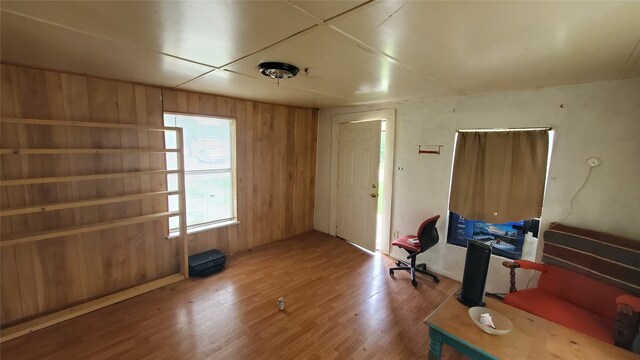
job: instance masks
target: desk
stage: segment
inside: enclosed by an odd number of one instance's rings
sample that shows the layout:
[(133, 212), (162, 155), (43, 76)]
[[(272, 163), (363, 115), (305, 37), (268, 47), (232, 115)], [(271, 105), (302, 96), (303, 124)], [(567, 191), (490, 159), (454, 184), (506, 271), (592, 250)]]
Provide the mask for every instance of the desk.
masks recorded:
[(506, 335), (498, 336), (488, 334), (479, 329), (468, 315), (468, 308), (458, 302), (455, 296), (451, 296), (439, 307), (424, 320), (428, 326), (430, 339), (429, 360), (437, 360), (441, 358), (441, 347), (444, 342), (473, 359), (499, 359), (510, 360), (529, 359), (533, 360), (560, 359), (600, 360), (605, 359), (628, 360), (640, 360), (638, 355), (528, 313), (491, 298), (486, 298), (486, 307), (496, 310), (509, 318), (514, 325), (514, 329)]

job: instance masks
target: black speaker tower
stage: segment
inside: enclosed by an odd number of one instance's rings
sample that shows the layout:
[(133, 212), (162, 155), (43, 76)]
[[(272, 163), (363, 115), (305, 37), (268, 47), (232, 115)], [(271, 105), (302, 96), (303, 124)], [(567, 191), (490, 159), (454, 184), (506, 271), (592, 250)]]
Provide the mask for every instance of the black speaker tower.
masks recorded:
[(479, 241), (469, 240), (468, 242), (465, 265), (462, 284), (462, 291), (457, 300), (468, 307), (481, 306), (485, 306), (484, 300), (485, 288), (491, 252), (491, 246)]

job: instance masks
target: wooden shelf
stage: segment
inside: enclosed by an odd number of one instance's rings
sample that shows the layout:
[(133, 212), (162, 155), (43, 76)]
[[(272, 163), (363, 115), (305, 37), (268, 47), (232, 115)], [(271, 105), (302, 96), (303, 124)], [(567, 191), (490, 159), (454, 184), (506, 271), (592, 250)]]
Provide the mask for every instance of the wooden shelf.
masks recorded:
[[(91, 158), (81, 155), (113, 155), (113, 159), (122, 158), (122, 163), (114, 160), (109, 166), (88, 167), (92, 173), (74, 176), (56, 176), (20, 179), (0, 180), (0, 187), (25, 186), (24, 190), (19, 188), (3, 189), (9, 191), (24, 191), (26, 195), (35, 193), (40, 190), (27, 185), (42, 184), (69, 183), (55, 188), (66, 188), (62, 202), (55, 202), (57, 197), (42, 197), (44, 204), (34, 204), (39, 197), (25, 198), (17, 202), (14, 208), (0, 209), (0, 217), (34, 214), (65, 209), (75, 209), (140, 200), (145, 200), (132, 216), (113, 220), (104, 220), (116, 216), (126, 216), (123, 211), (124, 206), (117, 206), (118, 210), (112, 215), (105, 214), (92, 223), (71, 222), (56, 228), (36, 232), (23, 226), (19, 232), (1, 237), (0, 245), (1, 250), (13, 253), (18, 249), (17, 245), (49, 240), (57, 238), (101, 231), (161, 220), (176, 216), (180, 217), (179, 225), (180, 233), (179, 238), (168, 242), (161, 232), (170, 230), (163, 224), (150, 224), (153, 231), (147, 232), (147, 225), (142, 233), (153, 238), (164, 246), (168, 243), (178, 248), (180, 273), (137, 285), (129, 289), (111, 294), (106, 290), (107, 295), (67, 309), (39, 317), (2, 330), (0, 337), (1, 342), (26, 334), (183, 279), (188, 277), (188, 257), (184, 171), (183, 130), (179, 127), (151, 126), (128, 124), (36, 119), (25, 119), (0, 117), (0, 124), (22, 126), (74, 127), (139, 131), (125, 136), (123, 131), (119, 137), (123, 142), (106, 142), (103, 148), (86, 148), (87, 142), (52, 141), (52, 148), (20, 148), (21, 142), (7, 143), (6, 148), (0, 150), (3, 160), (11, 160), (13, 176), (20, 176), (23, 163), (32, 160), (40, 165), (49, 160), (25, 157), (29, 155), (59, 155), (63, 161), (73, 164), (74, 161), (91, 162)], [(100, 184), (78, 183), (83, 181), (116, 179), (131, 178), (140, 186), (125, 186), (122, 190), (96, 191)], [(147, 154), (177, 154), (177, 170), (150, 170), (150, 168), (162, 169), (165, 165)], [(152, 134), (144, 134), (143, 131), (164, 132), (175, 131), (176, 149), (166, 149), (161, 134), (153, 134), (154, 143), (150, 141)], [(156, 207), (156, 200), (164, 200), (173, 195), (178, 195), (178, 211), (166, 211), (166, 206)], [(95, 235), (105, 246), (123, 240), (115, 238), (116, 233), (104, 232)], [(158, 180), (172, 174), (177, 176), (177, 190), (168, 191), (166, 179)], [(33, 131), (43, 136), (60, 133), (38, 128), (17, 130), (25, 132)], [(124, 163), (133, 159), (139, 160), (131, 162), (138, 165), (124, 167)], [(104, 197), (85, 198), (100, 194)], [(118, 183), (128, 184), (127, 181), (118, 180)], [(126, 171), (130, 169), (143, 169), (140, 171)], [(83, 242), (84, 236), (75, 240)], [(93, 191), (82, 187), (96, 188)], [(57, 175), (54, 171), (47, 175)], [(136, 140), (124, 141), (131, 138)]]
[[(8, 297), (11, 315), (3, 316), (4, 323), (15, 323), (28, 318), (38, 318), (1, 330), (0, 342), (68, 319), (188, 277), (183, 132), (182, 127), (162, 127), (162, 113), (150, 113), (128, 101), (122, 104), (122, 118), (111, 118), (112, 122), (94, 122), (108, 119), (98, 118), (85, 121), (36, 118), (17, 118), (15, 113), (0, 117), (1, 131), (6, 132), (0, 151), (3, 165), (0, 187), (4, 195), (0, 216), (8, 225), (0, 239), (4, 280), (24, 271), (34, 271), (36, 278), (26, 280), (25, 285), (7, 281)], [(109, 279), (101, 278), (85, 284), (78, 280), (94, 269), (81, 259), (91, 259), (110, 272)], [(179, 238), (167, 240), (169, 218), (179, 216)], [(61, 286), (66, 298), (49, 299), (58, 290), (56, 282), (61, 276), (71, 280)], [(176, 167), (168, 170), (164, 157), (173, 156)], [(162, 102), (155, 92), (146, 94), (146, 101)], [(133, 279), (126, 275), (134, 266), (140, 270)], [(176, 146), (167, 149), (168, 140), (163, 134), (169, 134)], [(176, 210), (172, 199), (170, 211), (168, 198), (173, 195), (178, 197)], [(72, 307), (52, 314), (49, 310)], [(169, 183), (177, 182), (177, 189), (169, 188)], [(47, 245), (40, 251), (32, 252), (41, 245)], [(117, 293), (125, 285), (133, 287)], [(181, 273), (157, 279), (177, 271)], [(91, 215), (86, 213), (91, 210), (100, 210)], [(137, 124), (137, 119), (150, 125)], [(56, 265), (44, 264), (55, 260)], [(41, 106), (39, 102), (28, 106)], [(36, 184), (51, 184), (45, 187)]]
[(117, 178), (151, 175), (178, 174), (182, 171), (176, 170), (153, 170), (151, 171), (125, 172), (121, 173), (96, 174), (75, 176), (53, 177), (6, 180), (0, 181), (0, 186), (7, 186), (24, 185), (48, 183), (66, 182), (75, 181), (97, 180)]
[(182, 242), (180, 248), (180, 261), (181, 273), (188, 278), (187, 260), (188, 250), (186, 238), (186, 213), (183, 142), (183, 130), (179, 127), (152, 126), (129, 124), (75, 121), (23, 118), (0, 117), (0, 124), (98, 128), (109, 129), (126, 129), (142, 131), (157, 131), (161, 132), (172, 131), (176, 133), (177, 149), (151, 148), (50, 148), (45, 149), (25, 148), (0, 149), (0, 155), (35, 155), (48, 154), (67, 155), (88, 154), (92, 155), (101, 154), (133, 154), (156, 153), (174, 153), (178, 155), (178, 170), (154, 170), (84, 175), (1, 180), (0, 186), (17, 186), (110, 179), (147, 176), (177, 174), (178, 191), (162, 191), (151, 193), (132, 194), (102, 198), (35, 205), (31, 205), (0, 211), (0, 217), (76, 208), (136, 200), (159, 196), (179, 195), (178, 210), (133, 217), (128, 218), (64, 228), (54, 229), (23, 235), (5, 238), (0, 243), (2, 247), (26, 243), (59, 237), (96, 231), (150, 221), (165, 217), (180, 216), (180, 238)]
[(0, 149), (0, 155), (37, 155), (60, 154), (64, 155), (81, 154), (93, 154), (97, 155), (106, 154), (116, 154), (139, 153), (177, 153), (181, 151), (178, 149), (93, 149), (90, 148), (86, 149)]
[(150, 126), (129, 124), (111, 123), (89, 122), (78, 121), (52, 120), (13, 118), (3, 117), (0, 118), (3, 123), (8, 123), (26, 125), (57, 126), (83, 127), (100, 128), (127, 129), (153, 131), (177, 131), (181, 132), (183, 128), (177, 127)]
[(177, 216), (181, 215), (181, 211), (171, 211), (169, 212), (165, 212), (146, 215), (90, 224), (72, 227), (44, 231), (24, 236), (11, 238), (0, 242), (0, 247), (8, 246), (43, 240), (53, 238), (78, 234), (102, 230), (117, 227), (152, 221), (167, 217)]
[(77, 201), (66, 202), (46, 204), (23, 207), (11, 209), (5, 209), (0, 212), (0, 217), (42, 212), (67, 209), (92, 206), (137, 200), (154, 197), (163, 196), (179, 195), (179, 191), (159, 191), (161, 192), (143, 193), (119, 196)]

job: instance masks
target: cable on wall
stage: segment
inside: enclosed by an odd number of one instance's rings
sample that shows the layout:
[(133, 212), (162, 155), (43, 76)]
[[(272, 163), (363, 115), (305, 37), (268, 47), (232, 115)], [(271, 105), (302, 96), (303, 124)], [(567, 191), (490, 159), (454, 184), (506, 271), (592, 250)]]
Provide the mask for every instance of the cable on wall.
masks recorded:
[(551, 229), (561, 223), (565, 220), (573, 213), (574, 209), (574, 203), (576, 199), (581, 192), (584, 188), (590, 179), (593, 169), (593, 168), (598, 165), (593, 165), (589, 164), (589, 171), (584, 181), (580, 187), (576, 192), (571, 199), (570, 206), (570, 208), (567, 214), (559, 221), (553, 224), (548, 228)]

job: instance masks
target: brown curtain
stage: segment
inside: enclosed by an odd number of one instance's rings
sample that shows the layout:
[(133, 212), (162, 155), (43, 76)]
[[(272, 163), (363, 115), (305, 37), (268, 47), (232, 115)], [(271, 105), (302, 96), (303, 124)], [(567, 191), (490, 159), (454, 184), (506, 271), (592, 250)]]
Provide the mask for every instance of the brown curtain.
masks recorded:
[(534, 130), (531, 131), (459, 132), (458, 137), (454, 165), (450, 201), (450, 210), (466, 218), (493, 223), (501, 223), (540, 217), (542, 205), (546, 173), (548, 146), (548, 130)]

